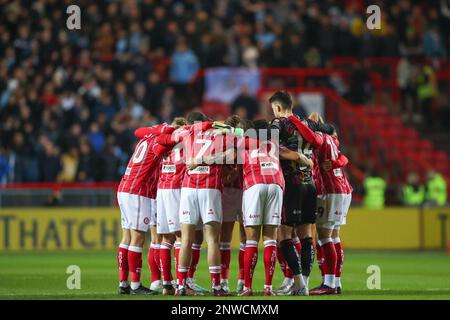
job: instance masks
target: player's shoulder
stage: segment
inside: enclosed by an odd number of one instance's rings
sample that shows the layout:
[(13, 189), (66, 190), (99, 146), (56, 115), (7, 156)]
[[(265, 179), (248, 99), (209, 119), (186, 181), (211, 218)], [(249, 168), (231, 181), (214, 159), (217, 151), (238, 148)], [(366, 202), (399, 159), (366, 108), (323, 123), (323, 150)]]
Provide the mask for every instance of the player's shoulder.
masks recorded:
[(282, 129), (287, 127), (290, 123), (289, 119), (285, 117), (276, 117), (270, 122), (270, 126), (271, 128), (275, 128)]

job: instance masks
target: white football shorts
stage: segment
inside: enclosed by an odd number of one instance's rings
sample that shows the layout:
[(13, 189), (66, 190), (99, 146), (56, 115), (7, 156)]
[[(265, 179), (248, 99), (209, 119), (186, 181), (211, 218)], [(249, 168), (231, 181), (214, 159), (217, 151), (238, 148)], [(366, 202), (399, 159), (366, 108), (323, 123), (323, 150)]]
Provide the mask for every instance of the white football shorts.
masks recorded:
[(216, 189), (206, 189), (182, 188), (181, 190), (179, 216), (180, 214), (180, 224), (191, 224), (198, 225), (199, 221), (203, 221), (203, 225), (212, 222), (222, 222), (222, 208), (221, 191)]
[(281, 221), (283, 198), (283, 190), (278, 184), (257, 184), (244, 191), (243, 196), (242, 208), (243, 214), (243, 220), (244, 226), (271, 225), (280, 225)]
[(122, 228), (127, 229), (131, 229), (140, 231), (147, 232), (150, 225), (151, 225), (153, 213), (155, 213), (155, 225), (156, 223), (156, 209), (152, 209), (155, 204), (155, 200), (143, 196), (122, 192), (117, 192), (117, 198), (118, 202), (121, 212), (121, 220)]
[(180, 231), (179, 213), (180, 201), (180, 197), (181, 189), (158, 189), (156, 201), (157, 205), (157, 234), (168, 234)]
[(316, 225), (321, 228), (332, 229), (338, 226), (346, 224), (346, 219), (351, 202), (351, 194), (329, 194), (325, 195), (318, 195), (317, 200), (317, 216)]

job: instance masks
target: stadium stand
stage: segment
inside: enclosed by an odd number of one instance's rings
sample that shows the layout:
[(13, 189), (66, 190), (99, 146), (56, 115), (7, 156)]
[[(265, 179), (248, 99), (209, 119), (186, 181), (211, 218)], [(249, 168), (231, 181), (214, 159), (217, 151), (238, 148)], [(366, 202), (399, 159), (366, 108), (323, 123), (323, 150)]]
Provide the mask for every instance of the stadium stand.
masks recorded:
[[(136, 127), (165, 121), (198, 107), (220, 119), (232, 113), (229, 104), (215, 101), (204, 101), (204, 70), (216, 67), (234, 67), (259, 68), (263, 77), (261, 89), (273, 88), (281, 81), (287, 88), (318, 88), (327, 92), (327, 101), (340, 106), (339, 115), (331, 113), (331, 119), (339, 119), (339, 131), (355, 165), (353, 183), (359, 182), (367, 160), (375, 168), (386, 168), (393, 185), (402, 183), (410, 170), (418, 170), (424, 176), (429, 169), (438, 170), (449, 178), (448, 133), (450, 74), (448, 58), (450, 15), (445, 1), (381, 1), (384, 28), (371, 32), (364, 27), (365, 0), (281, 1), (275, 6), (273, 1), (152, 1), (78, 1), (83, 9), (81, 31), (68, 31), (65, 26), (67, 1), (48, 0), (32, 1), (0, 1), (0, 132), (0, 183), (25, 182), (80, 182), (117, 181), (123, 172), (134, 142), (133, 132)], [(417, 94), (420, 70), (427, 65), (432, 66), (438, 89), (431, 111), (432, 125), (424, 125), (422, 110)], [(407, 90), (399, 84), (399, 61), (407, 60)], [(404, 102), (405, 97), (410, 97), (412, 102)]]

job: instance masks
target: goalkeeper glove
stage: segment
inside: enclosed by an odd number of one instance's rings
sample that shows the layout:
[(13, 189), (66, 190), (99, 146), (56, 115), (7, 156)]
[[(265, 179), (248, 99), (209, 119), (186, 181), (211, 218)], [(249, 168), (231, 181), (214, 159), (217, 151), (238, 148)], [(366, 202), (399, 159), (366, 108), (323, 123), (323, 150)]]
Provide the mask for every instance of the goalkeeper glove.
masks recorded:
[(215, 121), (212, 126), (212, 127), (216, 129), (214, 132), (215, 132), (215, 135), (224, 134), (230, 133), (240, 137), (242, 137), (244, 132), (243, 129), (239, 128), (235, 128), (221, 122)]

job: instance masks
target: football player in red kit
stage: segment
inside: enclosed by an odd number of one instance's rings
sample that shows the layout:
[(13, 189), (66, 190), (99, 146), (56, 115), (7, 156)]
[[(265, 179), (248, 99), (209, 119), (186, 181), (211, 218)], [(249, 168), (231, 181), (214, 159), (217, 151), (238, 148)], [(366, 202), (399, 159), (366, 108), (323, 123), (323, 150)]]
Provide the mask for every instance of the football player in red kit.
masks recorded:
[[(156, 188), (161, 160), (163, 156), (169, 149), (156, 143), (157, 135), (146, 131), (147, 127), (136, 130), (135, 135), (140, 139), (130, 160), (118, 188), (117, 199), (121, 211), (122, 239), (119, 246), (117, 259), (119, 271), (119, 294), (141, 294), (146, 295), (158, 293), (141, 285), (140, 279), (142, 264), (142, 249), (144, 244), (146, 231), (152, 226), (152, 242), (156, 240)], [(168, 133), (172, 130), (166, 125), (158, 125), (148, 129), (161, 133)], [(156, 259), (152, 254), (151, 263), (157, 266)], [(154, 270), (150, 270), (160, 276), (158, 267)], [(131, 282), (128, 286), (128, 272), (131, 277)]]
[[(281, 220), (281, 215), (283, 198), (284, 178), (281, 168), (278, 153), (284, 158), (304, 163), (309, 160), (304, 156), (289, 150), (279, 150), (278, 138), (269, 139), (268, 124), (265, 120), (254, 121), (256, 130), (247, 131), (246, 137), (238, 139), (237, 149), (238, 163), (243, 163), (243, 195), (242, 208), (246, 237), (246, 242), (244, 254), (244, 278), (245, 284), (240, 296), (252, 296), (252, 282), (253, 274), (258, 258), (258, 243), (262, 232), (264, 240), (264, 256), (265, 276), (264, 295), (269, 296), (274, 295), (272, 288), (272, 282), (276, 261), (276, 246), (277, 230)], [(248, 129), (244, 120), (240, 128)]]
[[(171, 269), (171, 250), (174, 246), (175, 268), (178, 269), (179, 254), (181, 242), (181, 229), (179, 219), (179, 211), (181, 187), (186, 170), (184, 151), (181, 144), (177, 144), (173, 146), (166, 145), (171, 148), (170, 153), (162, 161), (158, 185), (157, 200), (157, 233), (163, 236), (160, 249), (160, 257), (163, 282), (163, 295), (170, 295), (174, 294), (174, 289), (171, 282), (172, 278)], [(203, 240), (203, 226), (201, 223), (197, 226), (194, 243), (192, 245), (192, 256), (189, 268), (187, 282), (187, 287), (194, 292), (200, 294), (208, 291), (195, 283), (194, 275), (200, 258), (201, 244)], [(188, 134), (190, 126), (186, 126), (186, 120), (183, 118), (175, 118), (172, 125), (179, 128), (173, 132), (174, 135), (181, 136)], [(168, 135), (161, 134), (158, 138), (159, 141), (165, 141), (172, 135)]]
[[(314, 154), (316, 159), (315, 174), (315, 179), (318, 192), (318, 200), (317, 219), (316, 223), (318, 240), (317, 245), (318, 259), (323, 278), (323, 283), (318, 287), (310, 291), (310, 295), (316, 295), (333, 294), (341, 290), (340, 276), (343, 260), (343, 253), (339, 237), (339, 226), (346, 223), (346, 217), (351, 201), (351, 195), (352, 189), (347, 180), (344, 173), (343, 168), (348, 163), (348, 159), (338, 150), (339, 144), (335, 131), (333, 135), (323, 134), (324, 142), (320, 148), (316, 149)], [(320, 117), (318, 121), (323, 121)]]
[(222, 296), (227, 294), (220, 286), (220, 272), (221, 274), (219, 240), (222, 216), (221, 190), (222, 186), (221, 175), (221, 164), (207, 164), (202, 161), (207, 157), (213, 156), (218, 149), (216, 142), (221, 142), (212, 135), (212, 124), (201, 112), (192, 112), (187, 116), (188, 124), (193, 124), (187, 135), (171, 137), (166, 143), (171, 144), (178, 142), (182, 143), (186, 155), (187, 169), (183, 182), (180, 198), (180, 210), (179, 208), (182, 241), (180, 250), (177, 276), (179, 284), (176, 295), (190, 295), (187, 285), (188, 269), (192, 254), (192, 245), (195, 235), (195, 228), (199, 222), (203, 221), (205, 238), (208, 244), (208, 262), (214, 296)]
[[(182, 182), (185, 172), (185, 164), (183, 158), (183, 150), (179, 146), (175, 146), (162, 161), (158, 184), (157, 199), (157, 233), (162, 236), (160, 248), (160, 260), (163, 285), (163, 295), (173, 295), (175, 290), (172, 282), (173, 278), (171, 270), (171, 250), (175, 243), (180, 243), (181, 237), (179, 219), (178, 210), (179, 212), (180, 193)], [(179, 129), (173, 131), (176, 133), (182, 130), (186, 122), (184, 118), (175, 118), (171, 125)], [(178, 259), (179, 246), (175, 248), (175, 263)]]
[[(234, 157), (222, 167), (222, 182), (223, 186), (222, 195), (223, 220), (221, 229), (220, 240), (221, 268), (221, 287), (225, 292), (230, 293), (228, 277), (231, 258), (231, 244), (233, 231), (235, 223), (240, 218), (242, 210), (242, 166), (234, 163)], [(241, 120), (239, 116), (233, 115), (226, 119), (223, 123), (232, 127), (237, 127)]]

